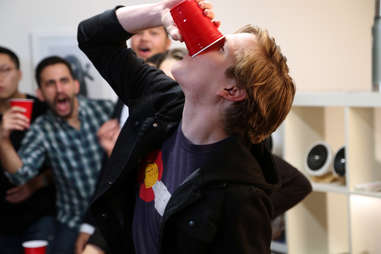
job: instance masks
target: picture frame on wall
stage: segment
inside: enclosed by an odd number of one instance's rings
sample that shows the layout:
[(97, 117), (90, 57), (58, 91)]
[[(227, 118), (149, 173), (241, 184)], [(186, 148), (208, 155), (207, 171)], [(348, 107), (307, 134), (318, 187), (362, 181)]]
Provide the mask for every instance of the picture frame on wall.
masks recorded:
[(33, 69), (35, 69), (37, 65), (43, 58), (54, 55), (62, 57), (70, 63), (74, 74), (80, 85), (80, 94), (90, 98), (109, 99), (116, 100), (116, 95), (109, 86), (105, 84), (106, 82), (101, 76), (85, 54), (79, 49), (75, 33), (63, 31), (59, 32), (55, 31), (53, 32), (46, 31), (42, 32), (33, 32), (30, 36), (32, 56), (32, 61)]

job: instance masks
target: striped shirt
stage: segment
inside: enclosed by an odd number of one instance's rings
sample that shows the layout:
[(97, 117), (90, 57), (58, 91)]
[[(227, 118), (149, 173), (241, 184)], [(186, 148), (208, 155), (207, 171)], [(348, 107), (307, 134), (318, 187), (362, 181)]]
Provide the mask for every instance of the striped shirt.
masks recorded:
[(81, 222), (83, 216), (87, 209), (89, 200), (94, 192), (97, 180), (101, 167), (104, 152), (98, 142), (96, 134), (100, 126), (109, 119), (112, 113), (114, 105), (111, 101), (101, 100), (92, 100), (78, 96), (79, 106), (79, 111), (80, 131), (71, 126), (63, 119), (54, 115), (51, 111), (39, 117), (31, 126), (22, 142), (22, 145), (18, 153), (24, 165), (14, 174), (7, 174), (10, 180), (17, 184), (21, 184), (25, 182), (36, 175), (46, 156), (48, 156), (52, 167), (57, 190), (57, 217), (58, 221), (72, 228), (78, 228)]

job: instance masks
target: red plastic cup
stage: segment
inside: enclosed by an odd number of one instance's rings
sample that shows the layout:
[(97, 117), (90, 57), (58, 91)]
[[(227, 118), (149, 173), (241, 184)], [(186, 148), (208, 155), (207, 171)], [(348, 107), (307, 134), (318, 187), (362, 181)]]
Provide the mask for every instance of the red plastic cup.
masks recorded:
[(225, 37), (220, 32), (215, 24), (211, 20), (211, 19), (204, 15), (202, 10), (199, 6), (197, 2), (193, 0), (186, 0), (181, 2), (175, 6), (170, 10), (171, 15), (185, 43), (188, 50), (190, 56), (194, 57), (201, 53), (214, 49), (218, 49), (224, 45)]
[(28, 241), (23, 243), (22, 245), (24, 248), (24, 253), (27, 254), (46, 254), (46, 248), (48, 244), (48, 242), (47, 241), (39, 240), (31, 240), (33, 241)]
[(30, 120), (31, 120), (31, 116), (33, 107), (33, 102), (35, 102), (31, 99), (11, 99), (10, 102), (11, 107), (17, 106), (26, 109), (25, 113), (24, 111), (23, 114)]

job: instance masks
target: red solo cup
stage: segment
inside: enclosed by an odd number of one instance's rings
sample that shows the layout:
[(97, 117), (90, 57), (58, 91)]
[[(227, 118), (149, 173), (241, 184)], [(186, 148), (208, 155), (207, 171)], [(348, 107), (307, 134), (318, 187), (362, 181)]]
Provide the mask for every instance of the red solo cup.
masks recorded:
[(190, 56), (194, 57), (201, 53), (211, 50), (215, 50), (218, 49), (224, 45), (225, 38), (220, 32), (215, 24), (211, 20), (211, 19), (204, 15), (202, 10), (199, 6), (197, 2), (193, 0), (186, 0), (181, 2), (175, 6), (170, 10), (171, 15), (185, 43), (188, 50)]
[(11, 99), (10, 102), (11, 107), (17, 106), (26, 109), (25, 113), (24, 111), (23, 114), (30, 120), (31, 120), (31, 116), (33, 107), (33, 102), (35, 102), (31, 99)]
[(39, 240), (31, 240), (33, 241), (28, 241), (23, 243), (22, 245), (24, 248), (24, 253), (27, 254), (46, 254), (46, 248), (48, 244), (48, 242), (47, 241)]

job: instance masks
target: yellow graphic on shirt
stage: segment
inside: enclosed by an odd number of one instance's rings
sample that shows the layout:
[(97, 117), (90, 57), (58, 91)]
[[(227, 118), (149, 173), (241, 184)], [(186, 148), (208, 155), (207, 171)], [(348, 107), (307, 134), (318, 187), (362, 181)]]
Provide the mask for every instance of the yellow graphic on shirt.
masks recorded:
[(139, 197), (146, 202), (152, 202), (155, 198), (155, 194), (153, 188), (157, 182), (161, 180), (163, 173), (163, 168), (162, 155), (160, 150), (157, 150), (150, 153), (146, 158), (140, 169), (138, 174), (139, 192)]
[(144, 182), (145, 188), (152, 188), (152, 187), (158, 180), (159, 175), (159, 171), (158, 167), (156, 163), (150, 163), (146, 165), (145, 172)]

